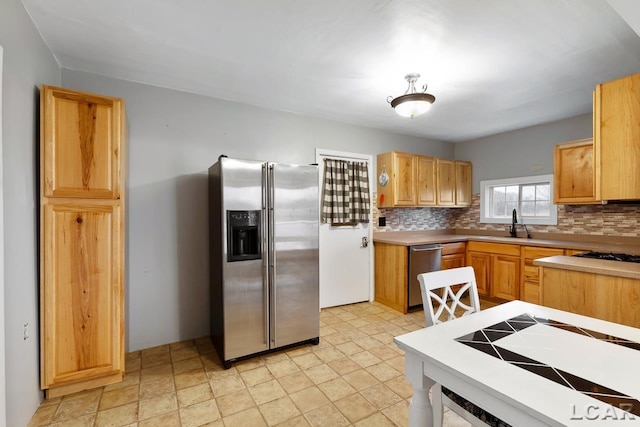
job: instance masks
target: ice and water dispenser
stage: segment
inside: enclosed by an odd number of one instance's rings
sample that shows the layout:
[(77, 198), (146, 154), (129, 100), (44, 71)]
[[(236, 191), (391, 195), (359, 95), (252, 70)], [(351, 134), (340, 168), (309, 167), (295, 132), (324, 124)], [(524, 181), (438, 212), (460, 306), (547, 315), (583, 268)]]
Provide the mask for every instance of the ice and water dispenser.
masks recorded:
[(227, 258), (228, 262), (261, 259), (261, 210), (230, 211), (230, 209), (227, 213)]

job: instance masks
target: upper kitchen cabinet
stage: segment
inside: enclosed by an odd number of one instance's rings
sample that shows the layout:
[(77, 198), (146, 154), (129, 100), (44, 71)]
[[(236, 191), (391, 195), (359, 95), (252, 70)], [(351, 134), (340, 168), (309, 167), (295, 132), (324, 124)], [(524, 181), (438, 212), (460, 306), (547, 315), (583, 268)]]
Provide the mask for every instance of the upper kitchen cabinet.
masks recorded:
[(417, 155), (416, 157), (416, 171), (417, 183), (416, 187), (417, 203), (418, 206), (436, 206), (436, 159), (432, 157)]
[(457, 160), (455, 161), (456, 187), (456, 206), (471, 206), (472, 190), (472, 166), (471, 162)]
[(45, 197), (89, 198), (100, 199), (120, 199), (122, 190), (122, 171), (121, 151), (123, 127), (124, 105), (121, 99), (47, 86), (43, 86), (41, 94), (42, 159), (43, 193)]
[(437, 205), (442, 206), (455, 206), (455, 194), (456, 190), (455, 179), (456, 175), (454, 160), (437, 159), (436, 165), (437, 169)]
[(416, 206), (415, 172), (415, 155), (411, 154), (396, 152), (388, 152), (377, 156), (378, 181), (377, 185), (378, 197), (378, 207), (412, 206)]
[(588, 139), (555, 144), (554, 149), (554, 204), (586, 204), (599, 203), (599, 185), (595, 175), (593, 139)]
[(640, 174), (637, 169), (640, 162), (640, 73), (597, 85), (594, 95), (594, 154), (596, 169), (596, 175), (600, 175), (600, 195), (602, 201), (615, 200), (629, 200), (640, 199)]
[(471, 206), (471, 162), (440, 159), (428, 156), (395, 152), (389, 152), (377, 155), (377, 175), (378, 207), (402, 207), (431, 206), (450, 207)]

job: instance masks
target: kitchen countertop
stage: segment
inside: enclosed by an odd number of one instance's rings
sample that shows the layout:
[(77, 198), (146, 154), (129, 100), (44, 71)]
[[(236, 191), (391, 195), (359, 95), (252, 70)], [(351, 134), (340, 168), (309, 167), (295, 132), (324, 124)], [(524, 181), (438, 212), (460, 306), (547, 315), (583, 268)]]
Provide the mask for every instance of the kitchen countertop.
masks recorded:
[(539, 266), (597, 274), (635, 279), (640, 279), (640, 263), (616, 261), (612, 260), (605, 260), (566, 256), (553, 256), (534, 260), (533, 264)]
[(637, 255), (640, 254), (640, 245), (636, 244), (617, 244), (588, 241), (579, 241), (555, 239), (547, 239), (519, 237), (515, 238), (507, 236), (478, 235), (449, 233), (438, 233), (431, 230), (423, 231), (395, 231), (373, 232), (373, 243), (384, 243), (405, 246), (439, 243), (461, 242), (474, 241), (511, 244), (525, 246), (534, 246), (569, 249), (589, 251), (612, 252), (631, 254)]
[[(473, 241), (556, 248), (591, 251), (633, 254), (636, 255), (640, 254), (640, 245), (627, 243), (617, 244), (602, 242), (553, 239), (530, 239), (523, 237), (514, 238), (507, 236), (459, 234), (452, 232), (440, 232), (429, 230), (423, 231), (396, 231), (374, 232), (373, 237), (373, 242), (405, 246), (440, 243), (463, 242)], [(534, 265), (559, 269), (569, 270), (635, 279), (640, 279), (640, 263), (627, 262), (566, 256), (553, 256), (534, 260)]]

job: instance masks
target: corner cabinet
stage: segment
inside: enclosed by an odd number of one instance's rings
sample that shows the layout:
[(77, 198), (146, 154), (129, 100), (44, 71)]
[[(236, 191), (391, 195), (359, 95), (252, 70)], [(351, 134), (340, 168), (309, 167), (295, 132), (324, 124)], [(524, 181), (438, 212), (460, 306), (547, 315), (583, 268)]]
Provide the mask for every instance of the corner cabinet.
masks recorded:
[[(377, 156), (377, 191), (378, 195), (377, 206), (381, 208), (392, 207), (463, 207), (471, 205), (471, 163), (464, 161), (441, 159), (433, 157), (392, 151)], [(380, 179), (386, 172), (386, 179)]]
[(124, 373), (124, 239), (125, 118), (124, 103), (121, 99), (47, 86), (41, 87), (41, 166), (40, 241), (41, 279), (40, 288), (41, 386), (49, 398), (121, 381)]

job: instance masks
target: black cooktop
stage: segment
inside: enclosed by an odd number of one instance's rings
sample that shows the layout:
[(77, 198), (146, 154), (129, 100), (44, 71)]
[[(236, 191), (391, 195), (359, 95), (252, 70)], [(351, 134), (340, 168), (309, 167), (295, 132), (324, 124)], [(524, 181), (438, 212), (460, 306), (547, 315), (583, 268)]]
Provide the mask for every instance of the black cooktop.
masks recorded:
[(577, 254), (573, 256), (581, 257), (598, 259), (618, 261), (631, 262), (640, 263), (640, 255), (634, 255), (618, 253), (594, 252), (587, 252), (583, 253)]

